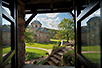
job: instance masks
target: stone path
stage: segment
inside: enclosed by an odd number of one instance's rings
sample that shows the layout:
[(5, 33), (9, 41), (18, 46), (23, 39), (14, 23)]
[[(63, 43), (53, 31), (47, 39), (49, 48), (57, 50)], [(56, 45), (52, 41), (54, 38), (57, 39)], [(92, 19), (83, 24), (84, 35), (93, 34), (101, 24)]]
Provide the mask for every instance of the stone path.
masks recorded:
[(50, 55), (52, 50), (53, 49), (47, 49), (36, 47), (29, 47), (27, 46), (26, 48), (38, 49), (44, 50), (48, 52)]

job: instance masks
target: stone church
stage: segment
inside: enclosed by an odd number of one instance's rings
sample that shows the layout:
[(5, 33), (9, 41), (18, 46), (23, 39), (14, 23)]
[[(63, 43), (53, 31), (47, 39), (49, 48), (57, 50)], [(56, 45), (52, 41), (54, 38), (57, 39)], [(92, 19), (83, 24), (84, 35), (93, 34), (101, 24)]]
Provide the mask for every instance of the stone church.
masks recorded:
[(82, 26), (81, 29), (81, 41), (82, 45), (88, 45), (92, 46), (95, 45), (99, 45), (100, 43), (99, 39), (100, 41), (100, 31), (99, 27), (100, 23), (100, 17), (96, 16), (91, 18), (90, 18), (87, 23), (87, 26)]
[(3, 27), (2, 32), (3, 30), (3, 37), (2, 35), (3, 43), (4, 44), (10, 44), (11, 42), (10, 38), (11, 40), (11, 35), (10, 31), (11, 29), (9, 25), (5, 25), (4, 23)]
[(37, 20), (34, 20), (31, 24), (31, 28), (30, 26), (29, 31), (34, 33), (35, 35), (33, 37), (35, 41), (39, 43), (40, 42), (41, 43), (46, 42), (46, 43), (50, 42), (50, 38), (49, 33), (46, 28), (43, 28), (41, 23)]

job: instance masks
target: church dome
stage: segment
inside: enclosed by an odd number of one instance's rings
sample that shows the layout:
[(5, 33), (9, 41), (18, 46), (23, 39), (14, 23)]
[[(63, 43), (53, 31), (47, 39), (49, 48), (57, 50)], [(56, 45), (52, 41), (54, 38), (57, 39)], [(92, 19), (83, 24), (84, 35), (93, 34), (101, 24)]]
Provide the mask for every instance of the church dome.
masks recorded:
[(36, 23), (41, 24), (38, 20), (35, 20), (31, 23)]

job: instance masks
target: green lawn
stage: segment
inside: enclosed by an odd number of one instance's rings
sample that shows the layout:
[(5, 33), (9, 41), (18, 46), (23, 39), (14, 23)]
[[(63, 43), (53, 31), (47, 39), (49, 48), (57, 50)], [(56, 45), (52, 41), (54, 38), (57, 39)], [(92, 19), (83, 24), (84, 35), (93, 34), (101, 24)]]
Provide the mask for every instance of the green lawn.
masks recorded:
[[(98, 67), (100, 64), (100, 53), (83, 53), (84, 56), (90, 61), (94, 64), (96, 64)], [(100, 51), (100, 46), (82, 46), (82, 51)]]
[(82, 51), (100, 51), (100, 46), (82, 46)]
[(49, 52), (42, 50), (38, 49), (26, 48), (26, 52), (27, 58), (26, 56), (26, 61), (34, 59), (40, 57), (45, 56), (49, 56), (45, 54)]
[(8, 53), (11, 49), (11, 47), (7, 47), (3, 48), (3, 54)]
[(100, 60), (101, 56), (100, 58), (100, 53), (84, 53), (83, 55), (90, 61), (93, 63), (97, 64), (95, 65), (100, 65), (101, 58)]
[[(57, 46), (57, 41), (60, 41), (56, 39), (50, 39), (51, 42), (47, 43), (36, 43), (36, 42), (31, 44), (27, 43), (24, 44), (27, 46), (32, 47), (36, 47), (48, 49), (52, 49), (54, 47), (52, 46)], [(64, 40), (65, 42), (67, 41), (65, 40)]]

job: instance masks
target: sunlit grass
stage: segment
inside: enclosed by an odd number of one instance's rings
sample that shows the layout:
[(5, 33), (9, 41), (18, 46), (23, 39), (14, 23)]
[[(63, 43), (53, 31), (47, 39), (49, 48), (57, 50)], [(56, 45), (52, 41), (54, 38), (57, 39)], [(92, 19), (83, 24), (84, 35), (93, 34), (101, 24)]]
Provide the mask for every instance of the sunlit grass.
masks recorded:
[(8, 53), (11, 49), (11, 47), (6, 47), (8, 48), (3, 48), (3, 54)]
[[(61, 41), (62, 40), (54, 39), (50, 39), (50, 42), (48, 43), (39, 43), (33, 42), (35, 43), (25, 43), (26, 46), (32, 47), (36, 47), (48, 49), (52, 49), (54, 47), (52, 46), (57, 46), (57, 41)], [(64, 40), (62, 41), (67, 41), (65, 40)]]
[(26, 52), (27, 58), (26, 56), (26, 61), (30, 60), (40, 57), (44, 56), (43, 57), (48, 55), (45, 54), (49, 52), (43, 50), (37, 49), (26, 48)]
[(100, 46), (82, 46), (82, 51), (100, 51)]

